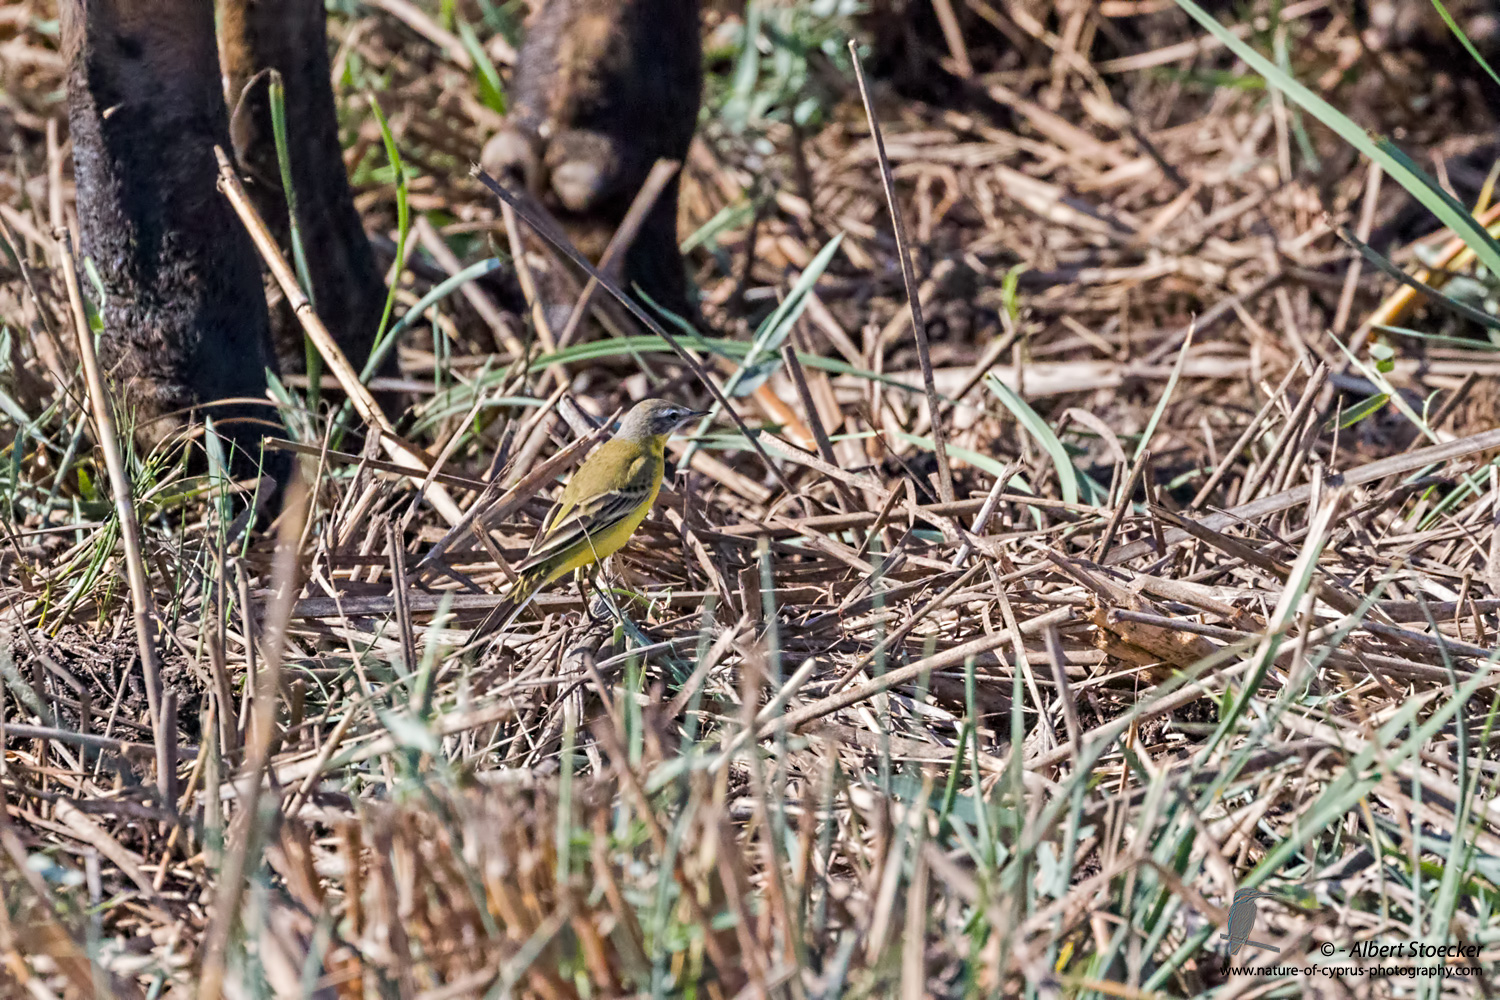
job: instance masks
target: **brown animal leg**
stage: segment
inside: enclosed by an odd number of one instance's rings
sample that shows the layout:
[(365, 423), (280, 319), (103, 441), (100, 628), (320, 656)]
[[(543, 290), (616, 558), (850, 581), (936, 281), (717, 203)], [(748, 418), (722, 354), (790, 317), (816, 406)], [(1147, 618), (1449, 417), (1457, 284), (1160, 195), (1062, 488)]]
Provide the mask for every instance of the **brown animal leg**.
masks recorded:
[[(228, 144), (227, 115), (222, 95), (211, 8), (197, 0), (60, 0), (64, 45), (68, 60), (69, 117), (74, 150), (81, 249), (92, 260), (104, 285), (102, 358), (122, 384), (140, 438), (155, 444), (183, 426), (188, 408), (231, 398), (264, 399), (267, 367), (272, 365), (265, 303), (254, 247), (217, 187), (213, 144)], [(206, 406), (226, 435), (255, 454), (263, 428), (279, 426), (273, 411), (250, 403)]]
[[(658, 158), (683, 160), (696, 126), (702, 79), (698, 0), (547, 0), (531, 20), (511, 85), (512, 107), (504, 128), (486, 145), (482, 163), (492, 173), (526, 185), (551, 208), (581, 251), (597, 260)], [(623, 274), (627, 288), (635, 283), (665, 308), (689, 317), (694, 314), (677, 242), (677, 184), (675, 180), (661, 196), (626, 257)], [(546, 304), (565, 318), (573, 301)]]
[[(282, 75), (285, 92), (287, 143), (300, 232), (306, 255), (316, 310), (356, 369), (368, 358), (386, 297), (386, 289), (352, 199), (342, 157), (327, 48), (325, 8), (321, 0), (220, 0), (220, 42), (229, 104), (235, 109), (231, 128), (236, 154), (253, 181), (246, 188), (290, 261), (291, 257), (290, 224), (273, 135), (267, 76), (256, 76), (272, 68)], [(303, 371), (305, 355), (301, 327), (283, 300), (272, 312), (272, 339), (283, 370)]]

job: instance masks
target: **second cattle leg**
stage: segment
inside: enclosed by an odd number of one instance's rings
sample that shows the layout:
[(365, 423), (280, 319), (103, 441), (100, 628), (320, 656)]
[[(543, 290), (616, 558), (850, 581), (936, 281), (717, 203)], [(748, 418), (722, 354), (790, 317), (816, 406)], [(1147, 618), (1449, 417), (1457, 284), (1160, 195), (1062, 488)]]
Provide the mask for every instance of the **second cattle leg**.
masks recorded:
[[(290, 260), (290, 224), (273, 135), (268, 80), (256, 75), (274, 68), (284, 80), (288, 157), (296, 200), (299, 228), (307, 259), (315, 309), (357, 371), (369, 356), (387, 293), (353, 201), (342, 156), (327, 48), (325, 7), (321, 0), (219, 0), (221, 53), (229, 103), (234, 112), (231, 129), (236, 156), (251, 178), (246, 190)], [(300, 371), (304, 365), (303, 333), (295, 318), (283, 304), (272, 312), (272, 338), (283, 370)]]
[[(512, 108), (502, 129), (485, 147), (482, 163), (491, 172), (525, 184), (554, 212), (580, 250), (596, 262), (658, 159), (684, 160), (696, 125), (702, 82), (698, 0), (547, 0), (530, 22), (511, 85)], [(627, 254), (623, 269), (626, 288), (636, 285), (666, 309), (690, 317), (693, 311), (677, 239), (678, 183), (675, 177), (662, 193)], [(540, 280), (549, 325), (560, 331), (574, 303), (565, 282)]]

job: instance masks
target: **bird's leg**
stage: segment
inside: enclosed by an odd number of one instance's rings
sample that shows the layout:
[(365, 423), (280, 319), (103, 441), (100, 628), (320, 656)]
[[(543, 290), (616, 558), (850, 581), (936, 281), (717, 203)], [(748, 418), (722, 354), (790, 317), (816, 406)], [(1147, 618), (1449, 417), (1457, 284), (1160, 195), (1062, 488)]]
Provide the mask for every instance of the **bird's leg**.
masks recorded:
[(588, 576), (582, 568), (574, 571), (574, 581), (577, 588), (585, 617), (592, 623), (594, 619), (591, 608), (589, 594)]
[[(601, 594), (597, 600), (591, 601), (589, 594), (594, 576), (594, 571), (581, 569), (576, 572), (576, 577), (585, 613), (590, 623), (596, 626), (602, 624), (610, 618), (609, 610), (605, 600)], [(606, 604), (604, 611), (596, 611), (596, 606), (602, 604)]]

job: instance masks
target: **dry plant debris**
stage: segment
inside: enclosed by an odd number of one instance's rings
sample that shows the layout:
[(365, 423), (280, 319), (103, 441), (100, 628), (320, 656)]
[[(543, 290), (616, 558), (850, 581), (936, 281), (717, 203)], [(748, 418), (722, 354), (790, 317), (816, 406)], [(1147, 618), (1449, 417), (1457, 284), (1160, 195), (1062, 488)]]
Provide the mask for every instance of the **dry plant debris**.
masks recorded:
[[(153, 732), (116, 519), (79, 369), (55, 231), (69, 224), (72, 196), (54, 11), (40, 0), (0, 8), (0, 433), (6, 446), (0, 568), (0, 992), (37, 997), (174, 996), (624, 997), (1490, 995), (1499, 947), (1500, 813), (1494, 802), (1500, 547), (1493, 363), (1455, 320), (1381, 301), (1395, 287), (1338, 240), (1340, 225), (1451, 282), (1480, 280), (1445, 233), (1421, 246), (1404, 195), (1162, 1), (1001, 2), (759, 4), (708, 14), (709, 112), (684, 173), (684, 228), (708, 322), (687, 345), (733, 396), (754, 443), (725, 418), (674, 452), (682, 468), (613, 572), (605, 615), (559, 586), (520, 625), (476, 648), (467, 632), (494, 605), (554, 486), (598, 438), (598, 423), (647, 391), (711, 400), (667, 346), (601, 297), (579, 342), (539, 354), (526, 318), (497, 305), (498, 206), (466, 169), (500, 117), (477, 77), (513, 59), (512, 9), (484, 3), (339, 5), (332, 27), (349, 165), (366, 223), (399, 279), (402, 377), (376, 383), (412, 401), (399, 430), (423, 455), (362, 444), (332, 409), (310, 414), (295, 378), (281, 399), (300, 475), (275, 523), (258, 524), (235, 483), (127, 448), (164, 697)], [(1488, 201), (1489, 84), (1412, 52), (1372, 49), (1340, 2), (1305, 0), (1238, 11), (1238, 29), (1362, 124), (1399, 134), (1466, 203)], [(911, 250), (937, 408), (930, 406), (876, 153), (844, 41), (859, 39)], [(1466, 947), (1450, 978), (1410, 978), (1350, 949), (1395, 941)], [(1264, 890), (1253, 938), (1281, 951), (1224, 957), (1230, 898), (1247, 886)], [(403, 160), (391, 165), (365, 95), (378, 92)], [(944, 431), (956, 498), (944, 502), (931, 440)], [(397, 170), (419, 220), (409, 240), (396, 233)], [(1376, 328), (1399, 324), (1462, 339), (1424, 341)]]

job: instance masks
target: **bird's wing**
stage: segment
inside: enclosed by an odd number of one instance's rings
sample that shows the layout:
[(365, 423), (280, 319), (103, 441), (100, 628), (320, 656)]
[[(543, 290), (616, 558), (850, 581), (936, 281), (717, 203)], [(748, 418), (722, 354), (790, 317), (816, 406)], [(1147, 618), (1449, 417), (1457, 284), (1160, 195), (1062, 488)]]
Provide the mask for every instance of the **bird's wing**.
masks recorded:
[[(525, 560), (515, 570), (521, 573), (543, 564), (587, 538), (598, 537), (627, 517), (649, 498), (655, 485), (650, 455), (638, 450), (610, 449), (611, 441), (580, 468), (548, 515)], [(618, 487), (596, 492), (596, 484), (610, 481), (622, 483)]]

